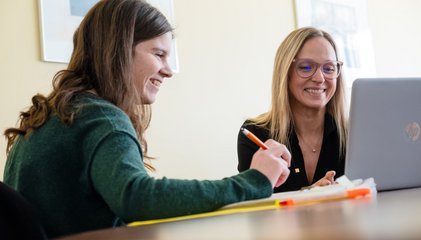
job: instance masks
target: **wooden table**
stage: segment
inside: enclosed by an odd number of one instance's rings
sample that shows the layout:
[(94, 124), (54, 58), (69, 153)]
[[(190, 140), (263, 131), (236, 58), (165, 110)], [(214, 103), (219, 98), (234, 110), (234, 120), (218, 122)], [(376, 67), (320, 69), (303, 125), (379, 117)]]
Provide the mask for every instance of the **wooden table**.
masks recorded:
[(133, 227), (124, 227), (88, 232), (61, 238), (59, 240), (83, 240), (87, 239), (118, 240), (141, 239), (164, 240), (168, 239), (175, 240), (211, 240), (230, 239), (253, 240), (280, 239), (397, 239), (421, 239), (421, 188), (378, 193), (377, 196), (371, 198), (330, 202), (304, 206), (298, 206), (273, 210), (244, 213), (213, 217)]

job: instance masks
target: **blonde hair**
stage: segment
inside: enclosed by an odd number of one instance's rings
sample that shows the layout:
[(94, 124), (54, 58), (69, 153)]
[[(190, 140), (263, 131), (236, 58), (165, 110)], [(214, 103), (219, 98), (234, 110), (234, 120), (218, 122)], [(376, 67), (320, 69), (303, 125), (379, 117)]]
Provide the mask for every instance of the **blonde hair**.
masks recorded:
[[(271, 138), (290, 147), (289, 136), (292, 130), (293, 121), (290, 103), (290, 98), (288, 88), (288, 82), (293, 60), (299, 52), (304, 44), (310, 39), (316, 37), (322, 37), (329, 41), (334, 49), (336, 56), (336, 60), (338, 60), (337, 50), (336, 45), (333, 39), (327, 32), (311, 27), (304, 27), (293, 31), (287, 36), (278, 48), (275, 58), (272, 82), (272, 92), (271, 107), (269, 111), (249, 120), (254, 124), (268, 129)], [(327, 111), (334, 119), (338, 131), (340, 148), (340, 155), (345, 153), (347, 134), (347, 118), (345, 114), (345, 98), (344, 81), (341, 73), (337, 79), (337, 88), (332, 98), (326, 106)]]

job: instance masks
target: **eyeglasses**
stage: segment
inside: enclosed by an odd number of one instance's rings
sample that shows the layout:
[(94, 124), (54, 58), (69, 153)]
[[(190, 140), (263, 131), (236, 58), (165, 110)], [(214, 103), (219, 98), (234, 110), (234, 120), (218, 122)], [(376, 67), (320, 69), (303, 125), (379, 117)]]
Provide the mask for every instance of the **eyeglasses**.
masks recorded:
[(333, 79), (338, 77), (340, 73), (341, 68), (343, 64), (343, 62), (339, 61), (329, 61), (322, 64), (321, 64), (309, 59), (295, 59), (293, 60), (294, 64), (294, 67), (298, 75), (303, 78), (308, 78), (312, 77), (320, 66), (321, 66), (321, 70), (323, 75), (326, 79)]

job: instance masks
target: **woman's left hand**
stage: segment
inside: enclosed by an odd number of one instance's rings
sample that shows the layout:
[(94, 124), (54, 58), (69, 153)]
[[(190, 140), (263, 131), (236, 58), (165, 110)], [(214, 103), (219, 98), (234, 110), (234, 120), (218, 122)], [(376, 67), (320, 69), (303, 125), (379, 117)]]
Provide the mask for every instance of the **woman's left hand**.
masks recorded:
[(334, 183), (335, 183), (334, 178), (336, 172), (332, 170), (327, 172), (326, 172), (325, 176), (319, 180), (315, 183), (310, 186), (312, 187), (321, 186), (325, 186), (330, 185)]

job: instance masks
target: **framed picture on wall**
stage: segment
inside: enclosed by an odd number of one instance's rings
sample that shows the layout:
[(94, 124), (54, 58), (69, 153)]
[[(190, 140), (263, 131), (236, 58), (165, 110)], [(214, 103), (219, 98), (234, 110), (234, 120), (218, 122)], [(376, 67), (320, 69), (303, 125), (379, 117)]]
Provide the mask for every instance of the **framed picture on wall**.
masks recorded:
[(344, 68), (343, 75), (350, 88), (354, 79), (364, 77), (374, 77), (376, 73), (375, 69), (374, 52), (371, 37), (371, 33), (368, 25), (367, 6), (366, 0), (295, 0), (297, 27), (311, 26), (319, 28), (331, 34), (337, 45), (339, 58), (344, 62)]
[[(38, 0), (41, 36), (42, 54), (42, 60), (49, 62), (68, 63), (73, 49), (73, 34), (85, 15), (92, 6), (98, 2), (98, 0)], [(174, 26), (174, 21), (173, 0), (148, 0), (147, 2), (156, 7), (166, 16), (170, 23)], [(174, 38), (171, 48), (172, 52), (170, 56), (170, 65), (174, 72), (178, 72), (179, 68), (177, 55), (176, 42)]]

